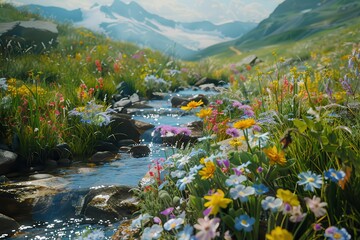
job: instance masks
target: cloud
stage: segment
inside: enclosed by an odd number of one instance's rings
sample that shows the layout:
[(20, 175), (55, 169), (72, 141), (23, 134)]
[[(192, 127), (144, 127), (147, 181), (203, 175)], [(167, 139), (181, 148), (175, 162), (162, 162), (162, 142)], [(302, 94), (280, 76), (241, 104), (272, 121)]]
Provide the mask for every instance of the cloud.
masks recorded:
[[(141, 5), (150, 12), (154, 13), (166, 18), (179, 21), (184, 21), (188, 22), (193, 21), (209, 20), (216, 23), (238, 20), (241, 21), (248, 21), (259, 22), (268, 16), (275, 8), (278, 4), (284, 1), (284, 0), (212, 0), (133, 0)], [(8, 2), (20, 4), (37, 4), (41, 5), (62, 7), (67, 9), (88, 8), (97, 2), (103, 5), (109, 5), (115, 0), (32, 0), (8, 0)], [(132, 0), (122, 0), (125, 2), (129, 2)]]

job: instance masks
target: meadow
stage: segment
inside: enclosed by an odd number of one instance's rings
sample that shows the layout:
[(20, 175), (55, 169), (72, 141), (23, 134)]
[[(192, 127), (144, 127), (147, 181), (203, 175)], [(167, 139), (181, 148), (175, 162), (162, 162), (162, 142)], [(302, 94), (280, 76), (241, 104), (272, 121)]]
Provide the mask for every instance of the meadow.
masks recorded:
[[(356, 202), (360, 197), (360, 180), (358, 172), (360, 168), (360, 119), (359, 115), (360, 55), (359, 34), (355, 25), (323, 33), (302, 41), (266, 47), (238, 56), (230, 51), (222, 56), (193, 63), (181, 61), (148, 49), (140, 49), (134, 45), (116, 42), (86, 30), (66, 25), (59, 25), (59, 43), (56, 48), (44, 50), (41, 54), (4, 52), (0, 61), (0, 133), (1, 143), (10, 146), (18, 153), (25, 164), (30, 165), (44, 161), (50, 149), (60, 143), (67, 142), (77, 157), (84, 159), (92, 153), (93, 147), (98, 141), (108, 139), (111, 132), (107, 122), (112, 95), (122, 90), (116, 87), (124, 81), (131, 92), (136, 92), (143, 98), (150, 98), (155, 91), (173, 91), (180, 87), (188, 87), (201, 77), (210, 77), (226, 81), (229, 85), (228, 92), (215, 96), (207, 107), (200, 102), (190, 102), (182, 111), (194, 113), (202, 120), (204, 137), (194, 144), (165, 159), (153, 159), (152, 180), (133, 189), (140, 202), (140, 209), (120, 234), (123, 239), (300, 239), (358, 239), (360, 229), (360, 205)], [(242, 57), (255, 52), (262, 61), (254, 66), (236, 64)], [(13, 14), (14, 9), (5, 3), (8, 19), (19, 15)], [(22, 18), (27, 19), (33, 16), (23, 12)], [(86, 237), (96, 234), (90, 232)]]

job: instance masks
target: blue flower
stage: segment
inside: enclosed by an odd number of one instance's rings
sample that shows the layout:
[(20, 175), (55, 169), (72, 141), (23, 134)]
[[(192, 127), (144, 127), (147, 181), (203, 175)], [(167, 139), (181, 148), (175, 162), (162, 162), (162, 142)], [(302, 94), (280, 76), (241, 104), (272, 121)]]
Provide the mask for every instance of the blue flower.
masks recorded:
[(235, 218), (235, 227), (238, 231), (245, 230), (243, 231), (248, 232), (252, 231), (253, 227), (253, 225), (255, 222), (255, 218), (249, 216), (245, 214)]
[(261, 195), (267, 193), (269, 191), (268, 187), (267, 187), (263, 184), (253, 184), (253, 188), (255, 189), (255, 194), (257, 195)]
[(178, 180), (176, 184), (178, 187), (180, 191), (186, 190), (185, 189), (185, 188), (187, 184), (192, 182), (193, 181), (195, 177), (194, 178), (194, 174), (189, 174), (189, 175), (184, 177), (184, 178)]
[(5, 78), (0, 78), (0, 89), (2, 89), (6, 91), (7, 91), (8, 87), (7, 83)]
[(344, 179), (345, 175), (346, 175), (344, 171), (340, 170), (341, 171), (336, 171), (335, 169), (331, 168), (327, 171), (325, 171), (324, 176), (325, 174), (325, 179), (329, 179), (333, 182), (338, 183), (339, 181)]
[(191, 225), (187, 224), (184, 228), (183, 231), (179, 232), (177, 235), (177, 239), (186, 240), (190, 240), (195, 238), (192, 235), (193, 231), (193, 227)]
[(264, 210), (268, 210), (269, 209), (274, 213), (278, 211), (281, 206), (282, 206), (283, 202), (280, 198), (276, 198), (271, 196), (269, 196), (262, 200), (261, 203), (262, 207)]
[(180, 170), (175, 170), (177, 171), (172, 171), (170, 175), (171, 175), (172, 178), (182, 178), (186, 173), (186, 171)]
[(339, 229), (337, 227), (333, 226), (326, 228), (324, 236), (331, 240), (349, 240), (351, 239), (351, 235), (347, 232), (345, 228)]
[(300, 179), (297, 183), (300, 185), (305, 185), (304, 188), (305, 191), (310, 191), (314, 192), (315, 188), (321, 188), (322, 183), (323, 185), (322, 176), (320, 175), (318, 175), (310, 171), (306, 171), (308, 172), (303, 172), (298, 175), (298, 176)]
[(238, 185), (243, 182), (247, 180), (247, 178), (245, 176), (241, 175), (239, 176), (235, 175), (231, 175), (225, 182), (226, 186), (234, 186)]
[(255, 189), (254, 188), (249, 186), (248, 187), (244, 187), (246, 186), (240, 184), (235, 187), (230, 189), (230, 196), (235, 200), (239, 198), (241, 202), (247, 202), (248, 200), (248, 196), (252, 195), (255, 193)]
[(175, 229), (176, 229), (180, 228), (183, 223), (184, 223), (184, 219), (182, 218), (171, 218), (173, 219), (169, 219), (164, 225), (164, 229), (168, 231)]
[(204, 167), (201, 163), (200, 165), (196, 165), (190, 168), (189, 173), (190, 174), (197, 174), (199, 170), (203, 168)]
[(151, 227), (152, 228), (148, 227), (145, 228), (141, 237), (141, 240), (145, 240), (158, 239), (161, 237), (161, 232), (162, 234), (163, 229), (162, 227), (156, 224), (152, 225)]

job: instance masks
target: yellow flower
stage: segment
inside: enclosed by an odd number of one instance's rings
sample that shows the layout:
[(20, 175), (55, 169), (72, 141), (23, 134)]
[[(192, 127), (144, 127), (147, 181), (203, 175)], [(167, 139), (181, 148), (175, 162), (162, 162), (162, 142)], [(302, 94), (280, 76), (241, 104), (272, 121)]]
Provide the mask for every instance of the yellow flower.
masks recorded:
[(192, 101), (187, 104), (186, 106), (182, 106), (181, 109), (187, 111), (189, 111), (202, 105), (203, 105), (203, 103), (201, 99), (200, 101), (196, 102), (197, 101)]
[(285, 165), (287, 161), (286, 160), (284, 152), (282, 151), (279, 152), (276, 146), (273, 146), (273, 147), (265, 149), (264, 150), (265, 153), (270, 160), (270, 164), (272, 165), (277, 164), (281, 165)]
[(240, 137), (236, 138), (234, 138), (229, 141), (229, 144), (234, 147), (237, 147), (242, 145), (243, 144), (242, 142), (242, 138)]
[(266, 239), (269, 240), (293, 240), (293, 238), (292, 234), (285, 229), (280, 228), (279, 226), (272, 230), (270, 234), (266, 234)]
[(216, 215), (219, 212), (220, 208), (226, 208), (229, 203), (233, 201), (232, 200), (228, 198), (224, 198), (224, 192), (220, 189), (218, 189), (215, 193), (210, 196), (205, 196), (204, 198), (209, 201), (205, 203), (204, 206), (208, 208), (210, 207), (211, 209), (210, 214)]
[(286, 203), (292, 206), (299, 206), (300, 204), (299, 200), (298, 199), (297, 195), (288, 190), (280, 189), (278, 189), (277, 192), (277, 197), (283, 200), (283, 203)]
[(201, 176), (201, 179), (206, 179), (213, 178), (216, 168), (215, 164), (211, 161), (207, 161), (205, 164), (205, 167), (203, 168), (199, 171), (199, 175)]
[(234, 123), (234, 128), (241, 129), (243, 130), (248, 128), (252, 126), (256, 123), (254, 119), (250, 118), (247, 119), (238, 121)]
[(210, 108), (204, 108), (206, 109), (202, 109), (198, 112), (200, 113), (195, 114), (200, 118), (205, 118), (211, 116), (212, 112), (212, 109)]

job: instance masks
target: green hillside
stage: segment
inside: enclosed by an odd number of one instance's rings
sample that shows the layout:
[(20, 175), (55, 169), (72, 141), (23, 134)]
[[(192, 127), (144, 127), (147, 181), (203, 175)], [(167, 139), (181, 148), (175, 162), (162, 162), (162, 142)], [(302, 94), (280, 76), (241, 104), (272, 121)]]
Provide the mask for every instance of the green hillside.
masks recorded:
[(200, 52), (194, 59), (219, 55), (218, 57), (227, 56), (233, 52), (228, 48), (232, 46), (242, 51), (247, 51), (257, 49), (260, 47), (283, 43), (295, 42), (309, 37), (319, 33), (331, 30), (335, 30), (358, 23), (357, 19), (360, 19), (360, 2), (353, 0), (332, 0), (316, 1), (308, 0), (304, 1), (294, 0), (286, 0), (276, 8), (274, 12), (266, 19), (259, 23), (257, 27), (237, 40), (212, 46)]

